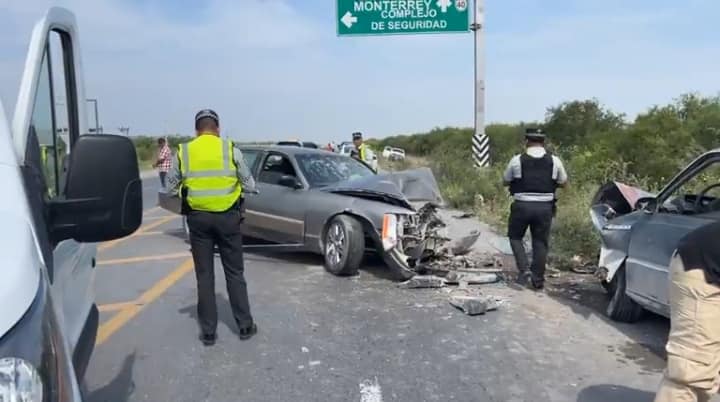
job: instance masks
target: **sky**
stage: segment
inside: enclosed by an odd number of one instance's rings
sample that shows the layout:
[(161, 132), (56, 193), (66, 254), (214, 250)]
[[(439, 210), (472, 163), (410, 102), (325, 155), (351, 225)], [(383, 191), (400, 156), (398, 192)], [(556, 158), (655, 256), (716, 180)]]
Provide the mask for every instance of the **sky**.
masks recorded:
[[(50, 5), (70, 8), (78, 18), (87, 98), (98, 98), (100, 121), (106, 132), (119, 132), (118, 126), (130, 126), (130, 134), (192, 133), (194, 112), (210, 106), (220, 114), (223, 133), (238, 140), (254, 141), (299, 138), (321, 142), (347, 140), (355, 130), (374, 137), (420, 132), (443, 126), (473, 126), (474, 116), (473, 33), (360, 37), (337, 37), (335, 1), (331, 0), (0, 0), (0, 97), (9, 116), (13, 112), (32, 27)], [(614, 111), (626, 113), (630, 118), (656, 104), (666, 104), (687, 91), (713, 96), (720, 93), (720, 29), (717, 25), (720, 3), (716, 0), (667, 1), (663, 0), (485, 0), (485, 41), (486, 121), (510, 123), (543, 119), (547, 108), (567, 100), (595, 98)]]

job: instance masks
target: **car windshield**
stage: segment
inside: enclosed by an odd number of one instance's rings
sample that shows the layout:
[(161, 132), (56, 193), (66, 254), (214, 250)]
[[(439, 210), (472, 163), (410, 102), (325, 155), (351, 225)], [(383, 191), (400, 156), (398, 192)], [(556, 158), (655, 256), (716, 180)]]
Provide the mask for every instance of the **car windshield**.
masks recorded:
[(311, 187), (321, 187), (331, 185), (343, 181), (355, 179), (370, 176), (375, 174), (371, 169), (364, 164), (354, 159), (344, 156), (329, 154), (300, 154), (295, 157), (301, 170)]

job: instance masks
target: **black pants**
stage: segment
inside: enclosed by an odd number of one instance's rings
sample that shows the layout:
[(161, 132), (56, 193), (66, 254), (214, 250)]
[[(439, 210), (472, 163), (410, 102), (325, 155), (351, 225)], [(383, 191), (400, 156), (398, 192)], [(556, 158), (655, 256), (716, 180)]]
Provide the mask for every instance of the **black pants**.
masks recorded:
[(199, 323), (203, 334), (212, 334), (216, 332), (218, 317), (216, 302), (214, 268), (214, 246), (218, 246), (227, 284), (227, 290), (234, 318), (239, 328), (247, 328), (253, 324), (249, 303), (246, 283), (244, 276), (243, 243), (241, 231), (242, 216), (239, 208), (234, 208), (228, 211), (219, 213), (196, 211), (189, 211), (187, 220), (190, 233), (190, 239), (196, 274), (198, 291), (198, 302), (197, 309)]
[(166, 187), (166, 178), (167, 172), (160, 171), (159, 174), (160, 181), (161, 183), (161, 187), (164, 188)]
[[(533, 284), (543, 284), (548, 251), (550, 231), (553, 215), (553, 202), (530, 202), (516, 201), (512, 204), (508, 227), (508, 235), (518, 270), (524, 276), (530, 267)], [(522, 240), (529, 226), (531, 232), (533, 257), (531, 266), (529, 267), (526, 251)]]

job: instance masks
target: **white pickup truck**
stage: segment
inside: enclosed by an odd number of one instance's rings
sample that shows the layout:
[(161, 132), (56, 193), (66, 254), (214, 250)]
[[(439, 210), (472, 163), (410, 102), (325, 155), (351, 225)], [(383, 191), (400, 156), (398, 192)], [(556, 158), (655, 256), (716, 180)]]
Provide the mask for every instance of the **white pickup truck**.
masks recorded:
[(81, 384), (93, 349), (98, 328), (98, 314), (94, 294), (95, 243), (127, 236), (138, 228), (142, 219), (142, 189), (134, 146), (128, 138), (112, 135), (89, 135), (78, 32), (74, 15), (66, 9), (51, 8), (33, 30), (11, 126), (0, 102), (0, 181), (4, 190), (0, 202), (0, 254), (4, 257), (0, 273), (0, 401), (26, 401), (31, 402), (82, 401)]
[(384, 158), (392, 161), (395, 160), (404, 160), (405, 158), (405, 152), (403, 149), (394, 147), (386, 146), (385, 146), (383, 150), (382, 154)]

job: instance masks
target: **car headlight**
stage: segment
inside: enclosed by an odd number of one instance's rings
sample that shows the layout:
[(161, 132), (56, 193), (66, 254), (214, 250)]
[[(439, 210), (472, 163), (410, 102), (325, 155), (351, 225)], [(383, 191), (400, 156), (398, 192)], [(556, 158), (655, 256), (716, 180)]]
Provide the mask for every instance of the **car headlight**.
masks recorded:
[(397, 245), (398, 239), (397, 223), (398, 219), (396, 215), (392, 214), (385, 214), (383, 218), (382, 235), (382, 241), (383, 249), (387, 251), (393, 248)]
[(6, 333), (0, 336), (0, 402), (50, 402), (71, 401), (72, 395), (71, 373), (66, 369), (67, 361), (59, 334), (60, 332), (48, 292), (48, 286), (45, 280), (41, 278), (37, 293), (31, 305), (22, 318)]
[(0, 358), (0, 401), (7, 402), (43, 402), (43, 388), (44, 386), (39, 373), (35, 367), (30, 363), (22, 359), (16, 358)]
[(404, 227), (406, 218), (404, 215), (388, 214), (383, 215), (382, 238), (382, 243), (384, 251), (388, 251), (398, 246), (402, 237), (404, 234)]

